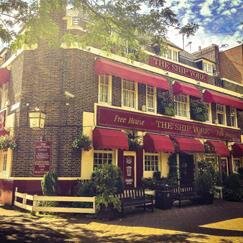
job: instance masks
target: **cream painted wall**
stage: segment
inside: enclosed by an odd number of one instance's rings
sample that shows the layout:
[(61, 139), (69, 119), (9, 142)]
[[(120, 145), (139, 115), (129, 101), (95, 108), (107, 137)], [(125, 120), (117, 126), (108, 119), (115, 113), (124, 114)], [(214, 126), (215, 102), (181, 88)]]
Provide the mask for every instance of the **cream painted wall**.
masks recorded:
[[(161, 172), (161, 176), (163, 177), (167, 177), (169, 172), (169, 168), (168, 159), (170, 154), (164, 153), (159, 153), (159, 159), (160, 157), (159, 165), (159, 169)], [(145, 178), (149, 178), (153, 177), (153, 171), (144, 171), (144, 163), (143, 165), (143, 177)], [(143, 160), (144, 162), (144, 159)]]
[(7, 116), (6, 115), (5, 128), (6, 130), (10, 131), (10, 136), (14, 136), (15, 119), (15, 113), (13, 113), (11, 114)]
[[(93, 169), (93, 149), (92, 149), (88, 151), (83, 151), (82, 149), (81, 156), (81, 179), (90, 179)], [(92, 132), (95, 125), (94, 113), (87, 112), (83, 112), (83, 134), (89, 136), (89, 137), (92, 141)]]

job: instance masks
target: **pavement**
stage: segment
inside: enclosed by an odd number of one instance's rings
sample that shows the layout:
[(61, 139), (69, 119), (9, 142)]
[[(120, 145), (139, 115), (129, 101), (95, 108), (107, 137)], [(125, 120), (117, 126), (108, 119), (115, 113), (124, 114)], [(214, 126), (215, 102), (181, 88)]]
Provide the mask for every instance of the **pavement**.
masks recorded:
[(216, 242), (224, 243), (237, 242), (243, 242), (243, 202), (230, 202), (218, 200), (212, 205), (207, 205), (187, 206), (180, 208), (173, 208), (169, 210), (162, 210), (156, 209), (153, 213), (149, 212), (143, 212), (139, 210), (122, 218), (110, 221), (103, 221), (95, 219), (91, 217), (88, 218), (83, 215), (41, 215), (35, 216), (25, 212), (11, 209), (6, 209), (0, 206), (0, 242), (84, 242), (90, 242), (94, 243), (109, 242), (123, 243), (138, 242)]

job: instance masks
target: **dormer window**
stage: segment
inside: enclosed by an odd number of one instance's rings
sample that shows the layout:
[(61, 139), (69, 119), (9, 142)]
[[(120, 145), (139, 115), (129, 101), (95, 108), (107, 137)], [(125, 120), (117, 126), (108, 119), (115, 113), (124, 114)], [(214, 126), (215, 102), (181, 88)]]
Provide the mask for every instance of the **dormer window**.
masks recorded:
[(213, 75), (215, 68), (215, 64), (209, 62), (203, 61), (203, 71), (207, 72), (209, 74)]
[(178, 62), (178, 58), (179, 54), (178, 56), (179, 51), (173, 48), (169, 47), (168, 46), (167, 50), (162, 53), (162, 56), (167, 59), (170, 60), (172, 60)]

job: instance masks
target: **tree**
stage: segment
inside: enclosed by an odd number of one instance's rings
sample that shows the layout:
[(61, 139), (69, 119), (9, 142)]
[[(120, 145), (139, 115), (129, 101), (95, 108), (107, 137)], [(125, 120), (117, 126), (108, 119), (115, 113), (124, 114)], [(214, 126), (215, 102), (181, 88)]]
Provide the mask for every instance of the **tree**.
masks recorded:
[[(40, 5), (37, 0), (27, 1), (22, 0), (8, 1), (0, 1), (0, 15), (5, 16), (1, 24), (0, 38), (5, 42), (15, 41), (11, 43), (14, 48), (18, 48), (24, 44), (31, 45), (44, 39), (49, 46), (58, 46), (64, 42), (68, 44), (76, 42), (84, 46), (89, 45), (104, 49), (124, 56), (133, 57), (137, 57), (142, 54), (141, 47), (157, 43), (160, 45), (164, 43), (168, 27), (171, 26), (180, 28), (179, 22), (175, 13), (169, 8), (165, 6), (165, 0), (102, 0), (54, 0), (50, 1), (46, 0), (40, 0)], [(66, 6), (71, 6), (76, 9), (80, 10), (83, 15), (88, 16), (88, 21), (85, 28), (87, 30), (81, 34), (75, 34), (71, 31), (64, 31), (57, 21), (58, 14), (66, 13), (64, 11)], [(193, 34), (198, 27), (194, 24), (189, 24), (181, 30), (188, 35)], [(25, 32), (16, 36), (16, 25), (25, 24)]]

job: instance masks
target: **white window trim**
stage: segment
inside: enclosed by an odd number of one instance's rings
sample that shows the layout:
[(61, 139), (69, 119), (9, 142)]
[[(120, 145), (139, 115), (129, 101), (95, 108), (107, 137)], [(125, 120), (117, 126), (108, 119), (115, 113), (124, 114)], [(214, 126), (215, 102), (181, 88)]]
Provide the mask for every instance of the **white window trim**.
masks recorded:
[(93, 153), (93, 165), (92, 170), (96, 169), (95, 168), (94, 163), (94, 154), (96, 153), (111, 154), (112, 154), (112, 165), (116, 165), (117, 164), (116, 161), (116, 156), (115, 156), (116, 154), (114, 150), (94, 150)]
[[(176, 118), (185, 119), (185, 118), (191, 120), (193, 119), (190, 119), (190, 97), (189, 95), (179, 94), (185, 96), (187, 101), (185, 102), (187, 102), (186, 107), (186, 117), (175, 114), (175, 116)], [(174, 95), (174, 102), (176, 102), (175, 99), (176, 95)]]
[[(150, 113), (153, 113), (153, 114), (156, 113), (157, 115), (157, 91), (156, 87), (150, 86), (151, 85), (146, 85), (146, 111)], [(153, 111), (149, 111), (148, 102), (148, 95), (147, 91), (148, 87), (149, 86), (153, 88), (153, 95), (154, 111), (152, 112)]]
[[(233, 107), (230, 107), (230, 110), (233, 109), (235, 114), (235, 126), (231, 126), (230, 124), (230, 127), (238, 128), (238, 120), (237, 113), (237, 109)], [(230, 116), (231, 116), (231, 115), (230, 114)]]
[(158, 167), (158, 172), (162, 172), (161, 170), (160, 161), (160, 153), (150, 153), (144, 152), (143, 155), (143, 173), (146, 172), (150, 172), (154, 173), (152, 172), (157, 172), (157, 171), (156, 171), (148, 170), (150, 171), (145, 170), (145, 156), (158, 156)]
[[(179, 51), (176, 49), (171, 47), (167, 47), (165, 51), (162, 53), (162, 57), (168, 60), (173, 60), (171, 61), (178, 62), (179, 60)], [(174, 52), (177, 53), (176, 56), (176, 60), (173, 59), (174, 54), (173, 54)], [(168, 51), (171, 51), (171, 58), (168, 57)]]
[(106, 104), (111, 105), (112, 103), (112, 77), (111, 75), (107, 75), (108, 77), (108, 102), (106, 102), (100, 101), (100, 81), (101, 75), (99, 75), (98, 78), (98, 103), (101, 104)]
[[(122, 88), (121, 92), (122, 90), (121, 95), (121, 107), (124, 108), (129, 108), (131, 110), (138, 110), (138, 83), (134, 81), (128, 80), (126, 80), (122, 79)], [(124, 104), (123, 89), (123, 82), (126, 81), (133, 82), (135, 85), (135, 107), (133, 108), (134, 107), (125, 106)]]
[(212, 108), (211, 103), (206, 103), (208, 106), (208, 120), (204, 122), (206, 123), (208, 123), (212, 124), (212, 110), (211, 106)]
[[(216, 105), (216, 124), (221, 125), (227, 126), (227, 121), (226, 110), (226, 106), (225, 105), (217, 104)], [(220, 124), (218, 120), (218, 114), (223, 114), (224, 116), (224, 124)], [(222, 113), (223, 112), (218, 112), (217, 109), (217, 105), (219, 105), (223, 106), (224, 112)]]

